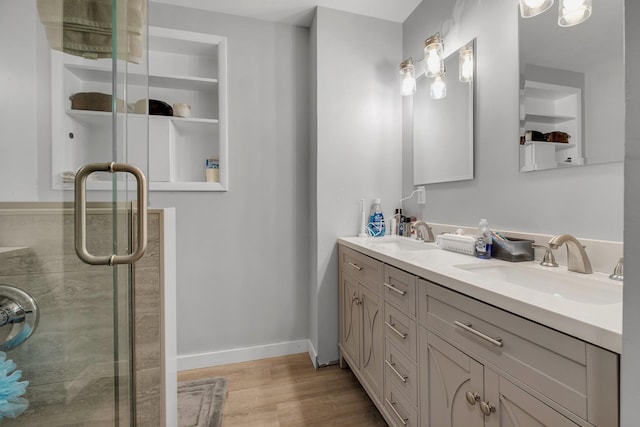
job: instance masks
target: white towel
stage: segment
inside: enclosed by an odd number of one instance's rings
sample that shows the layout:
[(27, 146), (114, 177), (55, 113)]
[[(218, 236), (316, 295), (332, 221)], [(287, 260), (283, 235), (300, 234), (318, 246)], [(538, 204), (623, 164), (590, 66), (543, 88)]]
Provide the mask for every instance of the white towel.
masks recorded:
[[(113, 7), (112, 0), (38, 0), (37, 4), (41, 22), (45, 27), (49, 44), (52, 49), (91, 59), (103, 58), (112, 56), (112, 25)], [(143, 46), (144, 27), (146, 23), (146, 0), (114, 0), (117, 13), (117, 49), (119, 58), (138, 63), (142, 56)]]

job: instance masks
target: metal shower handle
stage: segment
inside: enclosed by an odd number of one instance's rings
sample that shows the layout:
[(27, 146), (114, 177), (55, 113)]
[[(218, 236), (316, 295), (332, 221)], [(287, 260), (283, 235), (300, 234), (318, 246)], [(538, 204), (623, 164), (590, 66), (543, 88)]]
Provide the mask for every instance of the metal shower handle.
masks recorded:
[[(75, 181), (75, 195), (74, 214), (75, 228), (75, 247), (76, 253), (81, 260), (88, 264), (95, 265), (101, 265), (132, 264), (143, 256), (147, 246), (147, 203), (146, 178), (140, 169), (132, 165), (112, 162), (110, 163), (93, 163), (85, 165), (77, 171)], [(135, 176), (137, 183), (137, 211), (138, 215), (137, 244), (135, 251), (128, 255), (115, 255), (97, 256), (89, 253), (86, 246), (86, 179), (92, 172), (126, 172)]]
[(35, 331), (38, 325), (39, 319), (39, 309), (36, 300), (28, 293), (20, 289), (10, 285), (0, 284), (0, 328), (8, 327), (12, 328), (5, 338), (4, 342), (0, 343), (0, 350), (9, 350), (14, 348), (26, 341)]

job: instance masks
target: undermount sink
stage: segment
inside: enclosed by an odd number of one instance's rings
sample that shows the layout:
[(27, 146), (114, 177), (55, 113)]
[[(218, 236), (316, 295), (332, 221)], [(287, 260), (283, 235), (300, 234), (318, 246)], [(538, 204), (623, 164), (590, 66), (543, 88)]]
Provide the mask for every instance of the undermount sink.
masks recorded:
[(394, 236), (386, 236), (382, 237), (369, 238), (365, 244), (372, 249), (385, 249), (393, 252), (410, 251), (417, 251), (438, 249), (436, 245), (427, 243), (406, 237)]
[(454, 266), (458, 268), (509, 283), (521, 287), (530, 289), (550, 295), (560, 300), (571, 301), (596, 305), (608, 305), (622, 302), (622, 286), (618, 283), (609, 283), (609, 279), (602, 279), (596, 278), (591, 275), (582, 275), (578, 273), (569, 273), (565, 271), (552, 271), (522, 266), (469, 264)]

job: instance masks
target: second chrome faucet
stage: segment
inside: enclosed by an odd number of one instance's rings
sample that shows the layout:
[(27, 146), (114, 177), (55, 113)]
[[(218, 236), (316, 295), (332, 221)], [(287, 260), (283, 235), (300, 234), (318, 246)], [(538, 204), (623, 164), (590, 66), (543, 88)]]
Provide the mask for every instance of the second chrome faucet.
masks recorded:
[(568, 267), (568, 271), (590, 274), (593, 272), (590, 260), (581, 243), (574, 237), (568, 234), (562, 234), (553, 237), (548, 243), (551, 249), (558, 249), (562, 244), (566, 244), (567, 249)]

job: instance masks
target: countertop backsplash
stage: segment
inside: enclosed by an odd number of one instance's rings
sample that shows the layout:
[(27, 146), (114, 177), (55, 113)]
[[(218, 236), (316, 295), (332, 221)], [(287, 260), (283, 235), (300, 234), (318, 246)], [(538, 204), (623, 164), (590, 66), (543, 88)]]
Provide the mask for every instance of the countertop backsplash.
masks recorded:
[[(623, 254), (624, 242), (607, 241), (581, 238), (580, 236), (574, 236), (586, 247), (585, 250), (592, 264), (593, 271), (610, 274)], [(491, 228), (509, 237), (532, 240), (537, 244), (548, 246), (548, 242), (554, 235), (541, 234), (513, 231), (496, 228)], [(466, 235), (478, 235), (478, 227), (458, 226), (454, 225), (433, 223), (429, 223), (432, 229), (434, 235), (445, 233), (455, 233), (457, 229), (462, 229)], [(567, 251), (564, 245), (553, 252), (557, 263), (561, 265), (567, 265)], [(535, 248), (535, 260), (540, 261), (544, 254), (544, 250)]]

